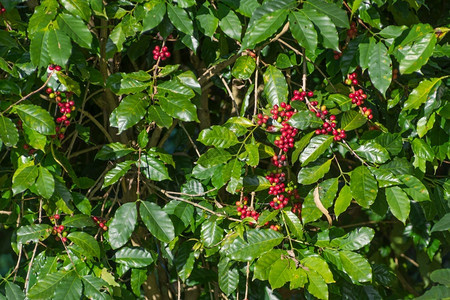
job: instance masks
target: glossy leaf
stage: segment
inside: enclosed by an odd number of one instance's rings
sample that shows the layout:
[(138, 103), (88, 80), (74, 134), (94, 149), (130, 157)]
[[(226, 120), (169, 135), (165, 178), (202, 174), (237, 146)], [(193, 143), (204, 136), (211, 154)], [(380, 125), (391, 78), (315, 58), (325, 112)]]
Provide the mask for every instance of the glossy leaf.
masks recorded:
[(348, 131), (356, 129), (360, 127), (366, 123), (367, 122), (367, 118), (360, 113), (353, 110), (349, 110), (349, 111), (344, 112), (341, 121), (341, 127), (346, 131)]
[(121, 247), (127, 243), (131, 236), (135, 228), (137, 220), (137, 213), (136, 204), (132, 202), (124, 204), (117, 209), (112, 220), (109, 224), (108, 234), (109, 236), (109, 243), (113, 249), (117, 249)]
[(430, 196), (428, 191), (424, 184), (418, 179), (412, 175), (404, 174), (406, 175), (399, 175), (397, 176), (406, 187), (402, 188), (402, 190), (408, 194), (412, 199), (419, 202), (426, 201), (430, 201)]
[(8, 300), (21, 300), (25, 299), (25, 295), (21, 288), (17, 285), (9, 281), (6, 281), (5, 288), (6, 296)]
[(259, 153), (258, 149), (258, 145), (250, 144), (245, 144), (245, 147), (248, 155), (248, 159), (247, 164), (250, 166), (254, 167), (258, 166), (258, 165), (260, 161)]
[(288, 11), (282, 9), (266, 15), (257, 20), (247, 28), (246, 32), (243, 39), (241, 49), (251, 49), (255, 47), (259, 43), (265, 40), (273, 35), (284, 23), (288, 14)]
[(51, 228), (49, 225), (45, 224), (34, 224), (30, 225), (22, 226), (17, 230), (17, 242), (20, 244), (26, 244), (31, 241), (36, 243), (38, 241), (46, 239), (50, 234)]
[(280, 105), (281, 102), (285, 102), (287, 98), (288, 94), (288, 88), (285, 77), (282, 72), (275, 67), (270, 65), (266, 70), (263, 75), (264, 85), (264, 92), (271, 106), (276, 105), (274, 104)]
[(167, 6), (167, 10), (169, 18), (175, 27), (180, 31), (186, 34), (191, 36), (194, 32), (193, 27), (193, 23), (192, 21), (185, 10), (176, 6), (169, 4)]
[(221, 126), (213, 126), (203, 130), (199, 135), (198, 140), (207, 146), (214, 146), (218, 148), (228, 148), (238, 143), (239, 142), (236, 136), (233, 132), (226, 128)]
[(282, 260), (278, 260), (271, 266), (269, 274), (269, 282), (273, 290), (274, 289), (279, 288), (281, 287), (290, 280), (291, 271), (290, 273), (291, 266), (293, 266), (296, 264), (294, 262), (288, 259), (284, 259)]
[(303, 110), (305, 111), (299, 111), (294, 114), (288, 121), (292, 126), (301, 130), (304, 130), (310, 128), (315, 128), (319, 127), (323, 124), (322, 120), (318, 119), (315, 115), (315, 114), (310, 111)]
[(237, 268), (230, 266), (230, 259), (226, 257), (222, 257), (218, 265), (218, 274), (219, 278), (218, 281), (220, 289), (227, 295), (231, 294), (237, 289), (239, 281), (239, 273)]
[(243, 55), (245, 56), (240, 56), (236, 61), (233, 67), (232, 72), (233, 77), (244, 80), (249, 79), (255, 70), (256, 66), (256, 63), (254, 58), (248, 55)]
[(389, 187), (385, 189), (386, 199), (389, 205), (390, 210), (395, 217), (404, 223), (405, 223), (409, 215), (410, 209), (410, 201), (406, 193), (402, 191), (401, 187), (393, 186), (394, 187)]
[(66, 216), (63, 221), (62, 224), (66, 227), (83, 228), (88, 226), (92, 227), (97, 225), (92, 219), (90, 216), (82, 214), (76, 214), (78, 215), (70, 216)]
[(263, 280), (268, 280), (269, 278), (270, 271), (272, 267), (273, 264), (277, 261), (281, 260), (284, 255), (287, 255), (286, 251), (280, 250), (282, 249), (274, 249), (262, 255), (257, 261), (255, 265), (254, 272), (254, 276), (256, 279)]
[(375, 232), (372, 228), (366, 227), (361, 227), (352, 231), (343, 237), (337, 239), (339, 242), (339, 248), (343, 250), (358, 250), (369, 244), (372, 240), (374, 238)]
[(378, 191), (377, 181), (368, 169), (368, 168), (364, 166), (360, 166), (355, 169), (351, 174), (350, 181), (350, 186), (352, 193), (353, 198), (355, 199), (357, 203), (363, 207), (367, 208), (372, 205), (376, 198)]
[(350, 187), (351, 186), (345, 185), (344, 186), (339, 193), (339, 195), (336, 200), (334, 208), (334, 211), (337, 219), (343, 212), (345, 212), (346, 211), (350, 204), (352, 199), (352, 195)]
[(322, 276), (326, 283), (331, 283), (335, 282), (333, 275), (328, 265), (325, 260), (320, 257), (312, 256), (304, 258), (300, 261), (302, 265), (317, 272)]
[(221, 241), (224, 232), (222, 228), (217, 224), (216, 220), (210, 219), (209, 219), (202, 224), (201, 231), (201, 237), (206, 247), (211, 247), (217, 244)]
[(317, 47), (317, 33), (312, 22), (308, 19), (303, 10), (296, 12), (291, 12), (289, 16), (290, 28), (292, 34), (299, 44), (299, 45), (303, 47), (310, 52), (314, 53)]
[(344, 270), (354, 282), (372, 282), (372, 270), (370, 265), (368, 261), (364, 257), (359, 254), (349, 251), (345, 250), (339, 252), (339, 256), (342, 262)]
[(326, 151), (331, 144), (333, 140), (333, 136), (324, 135), (320, 135), (312, 138), (307, 146), (300, 155), (299, 160), (301, 162), (302, 166), (307, 166), (310, 162), (314, 161), (321, 155)]
[(103, 188), (111, 185), (115, 183), (128, 172), (132, 165), (133, 165), (134, 161), (128, 160), (123, 162), (116, 164), (116, 166), (112, 169), (107, 172), (104, 178)]
[(134, 152), (134, 149), (128, 147), (123, 144), (116, 142), (118, 143), (111, 143), (103, 146), (100, 151), (96, 154), (95, 159), (106, 160), (115, 160), (120, 158), (130, 153)]
[(53, 29), (54, 30), (49, 30), (47, 40), (47, 45), (51, 61), (60, 66), (65, 66), (71, 54), (72, 47), (71, 46), (71, 41), (69, 37), (66, 33), (61, 30)]
[(106, 83), (107, 87), (111, 89), (114, 93), (118, 95), (136, 93), (143, 91), (151, 85), (150, 79), (150, 75), (143, 71), (131, 73), (116, 73), (108, 77)]
[(89, 4), (87, 0), (62, 0), (62, 4), (72, 15), (79, 16), (85, 21), (89, 21), (91, 9), (89, 8)]
[(150, 202), (146, 201), (142, 201), (139, 210), (141, 218), (145, 225), (148, 229), (152, 235), (153, 235), (159, 240), (163, 242), (169, 242), (174, 239), (175, 235), (174, 227), (172, 222), (165, 211), (162, 210), (157, 204)]
[(117, 251), (114, 256), (114, 260), (118, 263), (123, 264), (130, 268), (140, 268), (145, 267), (151, 264), (153, 260), (151, 253), (146, 250), (137, 248), (132, 248), (124, 247)]
[(45, 167), (39, 166), (39, 174), (36, 181), (36, 187), (38, 194), (47, 199), (51, 198), (54, 192), (55, 187), (55, 183), (53, 175), (48, 171)]
[(415, 109), (419, 108), (422, 104), (426, 102), (430, 93), (435, 85), (439, 83), (441, 80), (441, 78), (432, 78), (430, 79), (426, 79), (420, 82), (420, 84), (412, 91), (404, 105), (403, 110), (408, 110)]
[(41, 107), (37, 105), (29, 104), (20, 104), (14, 107), (23, 122), (30, 128), (42, 134), (46, 135), (50, 135), (55, 134), (55, 124), (53, 119), (48, 112)]
[(155, 158), (148, 155), (141, 155), (141, 160), (140, 164), (141, 172), (148, 178), (152, 180), (159, 181), (165, 180), (168, 179), (170, 180), (169, 174), (167, 168), (161, 160)]
[(377, 164), (385, 163), (386, 161), (390, 159), (390, 158), (389, 154), (387, 150), (377, 143), (371, 140), (358, 147), (355, 151), (358, 155), (364, 158), (369, 162), (371, 162)]
[(409, 74), (418, 70), (425, 64), (426, 64), (429, 58), (432, 54), (437, 40), (435, 34), (432, 32), (428, 33), (419, 40), (418, 40), (413, 44), (408, 44), (399, 49), (397, 57), (400, 63), (399, 68), (400, 73), (405, 74)]
[(118, 132), (119, 134), (125, 130), (137, 124), (144, 116), (146, 112), (146, 107), (148, 106), (148, 102), (143, 94), (136, 94), (134, 95), (130, 95), (123, 98), (118, 107), (114, 109), (110, 116), (110, 122), (111, 126), (118, 128)]
[(327, 300), (328, 298), (328, 287), (323, 278), (323, 277), (313, 270), (311, 270), (307, 272), (308, 277), (308, 281), (307, 288), (308, 290), (311, 294), (319, 299)]
[(232, 157), (230, 153), (223, 149), (211, 148), (198, 159), (197, 163), (202, 166), (208, 168), (225, 163)]
[(391, 60), (386, 47), (381, 41), (371, 46), (369, 55), (368, 68), (370, 78), (375, 88), (376, 88), (384, 95), (390, 84), (392, 79)]
[(163, 111), (161, 107), (156, 105), (151, 105), (148, 109), (147, 111), (148, 115), (148, 120), (150, 121), (154, 121), (158, 126), (168, 128), (172, 125), (173, 121), (172, 117), (170, 117), (167, 113)]
[(99, 258), (100, 256), (100, 248), (96, 240), (92, 236), (87, 233), (83, 232), (72, 232), (67, 236), (74, 244), (78, 246), (83, 250), (82, 254), (87, 257), (90, 258), (96, 257)]
[(309, 0), (305, 3), (305, 7), (310, 7), (328, 16), (333, 22), (337, 27), (350, 28), (348, 18), (346, 11), (342, 9), (334, 3), (327, 2), (322, 0)]
[(53, 295), (57, 288), (64, 279), (68, 277), (73, 276), (73, 271), (59, 271), (55, 273), (50, 273), (43, 278), (39, 278), (39, 280), (36, 284), (31, 287), (26, 296), (30, 299), (48, 299), (49, 295)]
[(244, 241), (241, 237), (237, 237), (229, 246), (229, 247), (224, 250), (224, 254), (234, 260), (239, 261), (250, 261), (256, 258), (262, 254), (270, 250), (281, 242), (283, 238), (278, 232), (272, 230), (264, 229), (254, 230), (248, 231), (247, 236), (247, 241)]
[(0, 139), (5, 145), (9, 147), (14, 146), (16, 145), (19, 139), (19, 134), (16, 127), (12, 121), (8, 118), (1, 115), (0, 116)]
[(18, 168), (14, 174), (12, 181), (12, 190), (14, 195), (15, 195), (24, 191), (29, 188), (35, 183), (36, 179), (38, 176), (38, 167), (33, 165), (34, 166), (29, 166), (19, 169)]
[(320, 34), (322, 38), (323, 46), (334, 50), (339, 51), (338, 40), (338, 36), (335, 24), (331, 20), (328, 16), (317, 11), (313, 9), (304, 9), (304, 13), (319, 29)]
[(143, 31), (147, 31), (152, 29), (159, 25), (163, 19), (166, 12), (166, 5), (163, 1), (159, 1), (155, 3), (150, 2), (150, 6), (151, 6), (147, 11), (145, 16), (143, 20)]
[(331, 164), (332, 159), (329, 159), (323, 163), (321, 162), (313, 165), (313, 166), (302, 168), (298, 174), (298, 182), (305, 185), (311, 184), (316, 182), (324, 176), (329, 171)]
[(82, 47), (86, 48), (90, 47), (93, 39), (91, 34), (86, 24), (80, 19), (76, 16), (71, 15), (69, 14), (63, 13), (58, 15), (57, 22), (60, 28), (73, 40)]
[(187, 98), (170, 98), (170, 99), (163, 97), (158, 97), (162, 109), (170, 116), (187, 122), (192, 121), (198, 121), (197, 115), (197, 111), (195, 105), (190, 102)]
[(303, 237), (303, 226), (298, 216), (293, 213), (294, 212), (288, 211), (283, 211), (284, 215), (285, 215), (285, 219), (284, 219), (287, 225), (292, 236), (298, 239), (302, 239)]
[(107, 293), (105, 296), (105, 292), (102, 292), (101, 290), (103, 286), (107, 286), (106, 282), (102, 279), (94, 276), (92, 275), (86, 275), (81, 278), (83, 283), (84, 289), (84, 294), (88, 297), (90, 297), (94, 299), (106, 299)]
[(31, 40), (30, 49), (30, 55), (31, 61), (34, 66), (43, 67), (47, 67), (50, 61), (50, 59), (47, 41), (48, 39), (48, 31), (38, 31)]
[(230, 37), (239, 41), (241, 40), (241, 36), (242, 26), (240, 21), (238, 17), (234, 12), (234, 11), (219, 3), (219, 12), (218, 10), (220, 20), (219, 25), (223, 32)]

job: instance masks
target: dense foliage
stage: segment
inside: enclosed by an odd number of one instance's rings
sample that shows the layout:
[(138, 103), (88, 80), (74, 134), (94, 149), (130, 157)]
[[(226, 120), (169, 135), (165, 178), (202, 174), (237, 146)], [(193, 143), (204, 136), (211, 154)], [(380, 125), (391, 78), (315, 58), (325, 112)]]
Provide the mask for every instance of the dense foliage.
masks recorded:
[(397, 299), (401, 298), (436, 299), (450, 297), (449, 243), (450, 215), (450, 95), (448, 27), (450, 23), (448, 1), (398, 0), (303, 0), (225, 0), (221, 1), (103, 0), (1, 0), (0, 21), (0, 261), (0, 299), (219, 299)]

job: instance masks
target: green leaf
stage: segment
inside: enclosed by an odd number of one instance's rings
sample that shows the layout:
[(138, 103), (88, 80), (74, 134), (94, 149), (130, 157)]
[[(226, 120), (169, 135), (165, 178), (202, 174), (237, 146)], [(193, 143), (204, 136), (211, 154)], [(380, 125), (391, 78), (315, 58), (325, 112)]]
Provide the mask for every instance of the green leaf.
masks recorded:
[(152, 235), (153, 235), (160, 241), (168, 243), (175, 238), (175, 233), (173, 224), (166, 212), (161, 209), (157, 204), (150, 202), (146, 201), (142, 201), (139, 210), (141, 218), (144, 223)]
[(310, 270), (306, 272), (308, 276), (308, 282), (309, 280), (307, 287), (308, 292), (319, 299), (327, 300), (328, 298), (328, 287), (324, 280), (322, 276), (320, 276), (317, 272), (313, 270)]
[(349, 23), (348, 17), (346, 11), (342, 9), (334, 3), (327, 2), (322, 0), (309, 0), (305, 2), (305, 7), (314, 9), (321, 13), (326, 15), (332, 20), (334, 24), (338, 27), (350, 28)]
[(17, 242), (20, 244), (26, 244), (31, 241), (37, 243), (38, 241), (46, 239), (50, 234), (51, 230), (50, 226), (46, 224), (31, 224), (33, 225), (28, 225), (19, 227), (17, 231)]
[(60, 28), (73, 40), (82, 47), (90, 49), (91, 45), (93, 39), (88, 27), (83, 21), (76, 16), (71, 15), (64, 13), (60, 13), (62, 14), (58, 14), (57, 21)]
[(192, 21), (185, 10), (176, 6), (169, 4), (167, 4), (167, 10), (169, 18), (173, 25), (180, 31), (186, 34), (187, 35), (192, 36), (194, 32), (193, 27), (193, 23)]
[(6, 281), (5, 289), (6, 293), (6, 299), (11, 300), (21, 300), (25, 299), (25, 295), (20, 287), (12, 282)]
[(361, 227), (352, 231), (344, 236), (334, 240), (339, 242), (339, 248), (343, 250), (358, 250), (369, 244), (375, 235), (375, 231), (371, 228), (367, 227)]
[(230, 267), (230, 262), (229, 264), (230, 259), (226, 257), (222, 257), (219, 262), (218, 267), (218, 277), (219, 277), (218, 281), (220, 289), (227, 295), (231, 294), (236, 290), (239, 283), (239, 273), (237, 268)]
[(278, 249), (273, 249), (259, 257), (259, 258), (256, 263), (254, 269), (254, 278), (256, 279), (263, 280), (267, 280), (269, 279), (269, 275), (272, 265), (277, 261), (282, 259), (282, 256), (287, 255), (286, 251), (285, 251)]
[(200, 165), (204, 167), (209, 168), (225, 163), (230, 160), (232, 156), (230, 153), (223, 149), (211, 148), (205, 153), (201, 155), (197, 162)]
[(380, 145), (374, 141), (373, 140), (369, 140), (369, 141), (358, 147), (355, 151), (358, 155), (366, 159), (370, 162), (377, 164), (380, 164), (385, 162), (389, 160), (390, 158), (388, 151)]
[(146, 112), (146, 108), (148, 104), (147, 98), (142, 94), (133, 94), (125, 97), (120, 103), (118, 107), (114, 109), (110, 116), (110, 122), (111, 126), (118, 128), (118, 134), (131, 127), (137, 124), (144, 116)]
[(302, 168), (298, 174), (298, 182), (305, 185), (312, 184), (316, 182), (324, 176), (329, 171), (331, 164), (332, 159), (330, 159), (324, 162), (322, 161), (317, 163), (307, 168)]
[(31, 287), (26, 296), (30, 299), (47, 299), (54, 294), (55, 290), (59, 286), (63, 279), (67, 277), (72, 276), (73, 270), (68, 272), (63, 270), (55, 273), (50, 273), (43, 278), (39, 278), (39, 280), (36, 284)]
[(13, 176), (12, 183), (12, 190), (14, 195), (15, 195), (24, 191), (30, 187), (35, 183), (36, 179), (38, 176), (38, 167), (34, 165), (30, 166), (28, 166), (24, 168), (20, 168), (16, 170)]
[(104, 188), (111, 185), (115, 183), (123, 176), (124, 176), (135, 162), (130, 160), (125, 161), (120, 163), (117, 163), (115, 167), (107, 172), (104, 178), (104, 182), (102, 188)]
[(404, 104), (403, 110), (406, 110), (417, 109), (424, 103), (429, 99), (429, 95), (433, 88), (436, 84), (440, 83), (442, 78), (432, 78), (430, 79), (426, 79), (420, 82), (420, 84), (412, 91), (407, 100)]
[(401, 184), (401, 182), (391, 171), (384, 169), (372, 167), (369, 167), (369, 168), (371, 172), (376, 178), (378, 182), (379, 187), (386, 187)]
[(32, 148), (41, 150), (45, 153), (45, 147), (47, 143), (47, 137), (31, 129), (25, 125), (23, 125), (23, 131), (25, 139), (25, 140)]
[(30, 49), (30, 58), (33, 65), (39, 67), (47, 67), (50, 61), (49, 52), (47, 43), (48, 37), (48, 30), (43, 31), (38, 31), (31, 40)]
[(14, 123), (8, 118), (1, 115), (0, 116), (0, 139), (7, 147), (11, 147), (16, 145), (19, 139), (19, 134), (17, 129)]
[(137, 214), (136, 203), (132, 202), (124, 204), (117, 209), (112, 220), (109, 225), (108, 233), (109, 237), (108, 239), (112, 249), (117, 249), (121, 247), (127, 243), (131, 236), (135, 228), (137, 220)]
[(141, 172), (149, 179), (157, 181), (168, 180), (170, 180), (169, 174), (167, 169), (163, 162), (160, 160), (145, 154), (141, 155), (141, 165), (140, 163)]
[(152, 254), (145, 249), (135, 248), (124, 247), (117, 251), (114, 256), (114, 260), (118, 263), (123, 264), (130, 268), (140, 268), (145, 267), (149, 265), (153, 262)]
[(83, 228), (87, 226), (88, 226), (92, 227), (97, 225), (92, 219), (90, 216), (83, 214), (76, 214), (78, 215), (71, 216), (67, 216), (65, 217), (63, 222), (61, 223), (66, 227)]
[(39, 194), (40, 195), (46, 199), (50, 199), (54, 192), (55, 187), (55, 183), (53, 175), (44, 167), (43, 166), (39, 166), (39, 174), (36, 181), (36, 189)]
[(106, 293), (102, 291), (101, 290), (103, 286), (107, 286), (106, 282), (102, 279), (97, 277), (95, 277), (92, 275), (86, 275), (81, 278), (83, 283), (85, 296), (94, 299), (106, 299)]
[(47, 44), (50, 57), (51, 61), (60, 66), (65, 66), (67, 63), (72, 51), (72, 47), (70, 38), (66, 34), (66, 33), (61, 30), (53, 29), (54, 30), (49, 30)]
[(324, 135), (320, 135), (312, 138), (307, 146), (300, 155), (299, 160), (301, 162), (302, 166), (307, 166), (310, 162), (314, 161), (321, 155), (326, 151), (331, 144), (333, 140), (333, 136)]
[(284, 259), (282, 260), (278, 260), (271, 266), (269, 274), (269, 282), (273, 290), (274, 289), (279, 288), (283, 286), (290, 280), (291, 270), (292, 266), (295, 266), (295, 262), (289, 259)]
[(242, 27), (241, 23), (238, 16), (234, 13), (234, 11), (225, 6), (220, 3), (219, 2), (218, 11), (220, 19), (219, 24), (219, 25), (222, 30), (225, 34), (231, 38), (236, 40), (241, 41)]
[(410, 201), (407, 195), (401, 188), (397, 186), (387, 187), (385, 190), (386, 199), (389, 205), (391, 211), (394, 216), (401, 221), (405, 223), (409, 215), (410, 209)]
[(430, 279), (434, 282), (442, 284), (448, 286), (446, 287), (450, 287), (450, 269), (448, 268), (444, 268), (446, 269), (442, 269), (434, 270), (430, 275)]
[(351, 188), (347, 185), (344, 185), (344, 186), (341, 190), (337, 199), (336, 200), (334, 210), (336, 217), (337, 218), (344, 212), (346, 211), (351, 202), (352, 198)]
[(232, 76), (236, 78), (245, 80), (249, 79), (255, 70), (256, 66), (256, 63), (254, 58), (248, 55), (243, 55), (238, 58), (235, 63), (232, 70)]
[(147, 270), (145, 269), (132, 269), (131, 274), (131, 285), (133, 293), (137, 296), (141, 296), (141, 292), (140, 292), (142, 284), (146, 282), (148, 276), (147, 275)]
[(447, 286), (436, 285), (438, 286), (433, 286), (422, 295), (422, 296), (415, 298), (415, 300), (429, 300), (442, 299), (446, 299), (450, 298), (450, 288)]
[(303, 10), (296, 12), (291, 12), (289, 16), (290, 27), (290, 31), (291, 31), (294, 38), (296, 39), (300, 46), (304, 47), (308, 52), (315, 53), (317, 46), (317, 33), (312, 22), (308, 19)]
[(292, 126), (301, 130), (304, 130), (310, 128), (315, 128), (319, 127), (323, 124), (322, 120), (316, 117), (314, 113), (308, 110), (297, 111), (289, 120), (288, 123), (292, 125)]
[(178, 275), (184, 283), (190, 276), (194, 267), (195, 262), (196, 258), (196, 254), (193, 250), (193, 242), (183, 243), (178, 250), (176, 255), (174, 259), (174, 264), (178, 273)]
[(267, 229), (255, 229), (247, 232), (247, 241), (244, 241), (241, 237), (237, 237), (226, 249), (222, 249), (225, 255), (236, 261), (250, 261), (269, 251), (279, 244), (282, 241), (283, 237), (281, 234), (273, 230)]
[(41, 107), (37, 105), (29, 104), (20, 104), (14, 107), (23, 122), (30, 128), (42, 134), (47, 135), (51, 135), (56, 134), (55, 129), (55, 124), (53, 119), (48, 112)]
[(87, 233), (83, 232), (72, 232), (67, 236), (74, 244), (78, 246), (83, 250), (82, 254), (88, 258), (92, 258), (95, 257), (100, 258), (100, 248), (96, 240), (92, 236)]
[(209, 3), (205, 2), (200, 8), (197, 13), (196, 17), (198, 24), (199, 29), (207, 36), (212, 38), (214, 35), (219, 24), (219, 20), (211, 9)]
[(377, 88), (384, 96), (390, 84), (392, 79), (391, 60), (386, 47), (381, 41), (371, 46), (369, 54), (368, 69), (369, 74), (372, 82), (375, 88)]
[(289, 229), (292, 236), (298, 239), (302, 239), (303, 237), (303, 226), (300, 220), (297, 215), (290, 211), (286, 211), (282, 210), (285, 216), (285, 221)]
[(71, 274), (70, 276), (66, 276), (61, 282), (58, 286), (52, 299), (59, 300), (79, 300), (82, 295), (83, 286), (82, 283), (81, 279), (75, 274)]
[(351, 102), (351, 98), (348, 97), (341, 94), (330, 94), (328, 98), (328, 100), (330, 100), (334, 102), (339, 105), (340, 109), (345, 112), (346, 111), (350, 110), (351, 108), (352, 103)]
[(424, 184), (418, 179), (412, 175), (405, 174), (403, 175), (397, 175), (397, 178), (400, 179), (403, 184), (407, 186), (407, 187), (401, 189), (405, 192), (414, 200), (419, 202), (426, 201), (430, 201), (430, 196), (428, 191)]
[(202, 143), (207, 146), (214, 146), (218, 148), (228, 148), (239, 143), (239, 142), (235, 134), (230, 130), (224, 127), (220, 126), (212, 126), (209, 128), (205, 129), (200, 132), (198, 139)]
[(61, 3), (65, 9), (67, 9), (72, 15), (79, 16), (85, 21), (88, 22), (90, 18), (91, 14), (91, 10), (89, 6), (89, 4), (87, 0), (62, 0)]
[(194, 104), (193, 104), (186, 98), (166, 98), (161, 96), (157, 96), (162, 109), (170, 116), (187, 122), (194, 121), (198, 121), (197, 114), (197, 110)]
[(243, 39), (241, 49), (243, 50), (248, 49), (252, 49), (259, 43), (266, 40), (274, 34), (284, 23), (288, 14), (287, 10), (282, 9), (273, 12), (269, 14), (263, 16), (255, 21), (256, 22), (251, 23), (247, 29)]
[(300, 262), (302, 265), (319, 273), (323, 278), (326, 283), (331, 283), (335, 282), (333, 275), (328, 265), (325, 260), (320, 257), (311, 256), (303, 259)]
[[(332, 206), (334, 198), (335, 198), (338, 190), (338, 178), (331, 178), (322, 182), (318, 185), (319, 199), (316, 199), (321, 202), (325, 209), (327, 209)], [(315, 189), (312, 189), (305, 198), (302, 207), (302, 215), (301, 213), (303, 224), (315, 221), (323, 215), (322, 211), (318, 209), (314, 193), (315, 193)]]
[(410, 74), (420, 69), (424, 65), (426, 64), (429, 58), (432, 54), (434, 50), (435, 45), (437, 41), (436, 36), (434, 32), (428, 33), (419, 40), (415, 41), (414, 44), (408, 44), (399, 49), (396, 57), (400, 64), (399, 66), (399, 70), (401, 74)]
[(157, 125), (161, 127), (170, 128), (171, 125), (172, 127), (173, 119), (167, 113), (163, 111), (161, 107), (156, 105), (152, 105), (147, 109), (148, 116), (147, 120), (151, 121), (150, 122), (154, 121)]
[(250, 144), (245, 144), (245, 147), (248, 155), (248, 159), (247, 164), (250, 166), (254, 167), (258, 166), (258, 165), (260, 161), (259, 154), (259, 150), (258, 152), (259, 147), (258, 145)]
[(350, 111), (345, 111), (342, 116), (341, 123), (341, 128), (347, 131), (353, 130), (358, 128), (365, 124), (367, 122), (367, 118), (365, 116), (358, 112), (353, 110), (348, 110)]
[(350, 179), (350, 186), (352, 193), (353, 197), (359, 205), (365, 208), (369, 208), (370, 205), (372, 205), (376, 198), (378, 191), (377, 181), (366, 166), (360, 166), (352, 171)]
[(95, 159), (106, 160), (115, 160), (120, 158), (130, 153), (134, 152), (134, 149), (128, 147), (121, 143), (117, 142), (118, 143), (111, 143), (103, 146), (100, 151), (96, 154)]
[[(162, 2), (158, 1), (159, 2), (150, 2), (143, 6), (146, 8), (146, 14), (143, 20), (143, 27), (142, 32), (147, 31), (152, 29), (159, 25), (163, 19), (166, 12), (166, 6), (165, 2), (161, 1)], [(146, 6), (149, 5), (150, 7)]]
[(295, 142), (294, 147), (295, 149), (292, 154), (292, 163), (294, 163), (298, 160), (299, 156), (303, 150), (309, 143), (311, 139), (314, 135), (315, 134), (314, 131), (311, 132), (303, 136), (300, 140)]
[(375, 138), (375, 142), (379, 144), (387, 150), (394, 156), (400, 153), (403, 148), (403, 144), (401, 136), (399, 134), (383, 133)]
[(264, 85), (264, 92), (267, 99), (270, 105), (274, 106), (275, 104), (280, 105), (281, 102), (286, 102), (288, 95), (288, 88), (285, 77), (282, 72), (275, 67), (270, 64), (263, 75)]
[(220, 242), (222, 239), (224, 231), (223, 230), (217, 223), (216, 220), (210, 219), (204, 222), (203, 223), (201, 229), (201, 238), (203, 242), (206, 247), (212, 247)]
[(58, 79), (61, 83), (62, 85), (66, 87), (68, 91), (72, 91), (74, 93), (78, 96), (81, 96), (81, 92), (79, 83), (62, 72), (59, 72), (56, 74)]
[(372, 282), (372, 270), (370, 265), (364, 257), (359, 254), (349, 251), (345, 250), (339, 252), (339, 256), (341, 260), (345, 273), (355, 282)]
[(115, 73), (108, 77), (106, 82), (106, 86), (111, 89), (114, 93), (118, 95), (136, 93), (140, 92), (148, 88), (152, 83), (150, 82), (151, 76), (145, 72), (141, 70), (142, 71), (131, 73)]
[(291, 272), (290, 289), (292, 290), (296, 289), (303, 288), (308, 281), (307, 273), (306, 273), (304, 269), (300, 267), (301, 268), (296, 269), (292, 269)]
[(327, 15), (320, 13), (313, 9), (304, 9), (304, 14), (319, 28), (321, 37), (322, 37), (324, 47), (339, 51), (339, 42), (338, 35), (335, 24), (331, 20)]

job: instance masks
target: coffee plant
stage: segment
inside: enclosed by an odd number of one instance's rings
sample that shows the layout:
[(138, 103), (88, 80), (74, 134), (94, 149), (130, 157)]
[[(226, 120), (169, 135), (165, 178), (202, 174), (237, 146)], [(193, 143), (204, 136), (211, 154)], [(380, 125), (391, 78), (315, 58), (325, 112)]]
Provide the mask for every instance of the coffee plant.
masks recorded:
[(225, 0), (221, 1), (165, 0), (0, 0), (0, 299), (442, 299), (450, 297), (450, 89), (449, 2), (437, 0)]

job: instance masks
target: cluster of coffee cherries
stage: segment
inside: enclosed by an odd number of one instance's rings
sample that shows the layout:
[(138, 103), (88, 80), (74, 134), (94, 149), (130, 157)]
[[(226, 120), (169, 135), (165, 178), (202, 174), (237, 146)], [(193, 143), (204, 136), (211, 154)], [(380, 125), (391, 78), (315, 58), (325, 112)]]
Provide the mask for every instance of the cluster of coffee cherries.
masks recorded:
[(274, 155), (271, 159), (271, 163), (278, 168), (281, 168), (287, 166), (287, 164), (288, 164), (286, 160), (287, 158), (285, 154), (281, 154), (277, 155)]
[(350, 26), (350, 28), (351, 29), (347, 30), (347, 36), (351, 39), (352, 39), (356, 38), (357, 34), (357, 24), (354, 22), (352, 22)]
[(345, 84), (350, 85), (358, 85), (357, 75), (355, 72), (347, 75), (347, 79), (345, 80)]
[[(360, 109), (361, 113), (365, 116), (370, 120), (373, 119), (372, 110), (364, 106), (362, 106), (367, 98), (367, 96), (362, 89), (355, 90), (352, 86), (353, 92), (349, 94), (349, 98), (351, 99), (352, 104), (356, 104)], [(351, 80), (352, 81), (351, 85), (356, 85), (358, 82), (356, 73), (353, 73), (348, 75), (347, 81)]]
[(62, 70), (62, 67), (58, 65), (54, 65), (52, 64), (48, 66), (48, 70), (51, 71), (56, 70), (54, 71), (58, 71), (58, 72)]
[(301, 218), (302, 204), (301, 202), (296, 202), (298, 203), (294, 203), (292, 207), (291, 211), (295, 214), (300, 218)]
[(247, 196), (242, 197), (242, 201), (236, 201), (236, 208), (238, 212), (238, 217), (239, 215), (241, 219), (247, 218), (245, 217), (250, 217), (257, 221), (260, 215), (258, 212), (251, 208), (247, 206), (249, 200)]
[(340, 58), (341, 56), (342, 58), (343, 53), (341, 50), (340, 52), (335, 50), (333, 51), (333, 55), (334, 53), (333, 57), (335, 60), (339, 60)]
[[(47, 87), (46, 92), (50, 99), (55, 99), (56, 102), (59, 108), (59, 110), (62, 116), (56, 118), (56, 122), (61, 125), (56, 127), (57, 137), (62, 140), (67, 127), (71, 124), (70, 120), (72, 112), (76, 110), (75, 103), (72, 99), (73, 93), (69, 92), (54, 91), (51, 87)], [(56, 138), (56, 135), (51, 137)]]
[(266, 179), (270, 182), (271, 186), (269, 188), (268, 194), (273, 195), (277, 195), (282, 193), (285, 192), (285, 188), (286, 186), (284, 182), (286, 181), (285, 174), (281, 169), (278, 169), (277, 171), (271, 172), (267, 175), (266, 174)]
[(310, 91), (308, 92), (304, 91), (301, 89), (297, 90), (294, 90), (293, 92), (293, 96), (291, 99), (291, 101), (304, 101), (306, 96), (309, 98), (315, 97), (314, 96), (314, 92)]
[(23, 149), (27, 151), (28, 151), (29, 156), (30, 155), (33, 155), (37, 150), (33, 148), (28, 144), (25, 143), (23, 146)]
[(161, 49), (161, 47), (157, 45), (154, 49), (152, 53), (153, 53), (153, 59), (155, 60), (162, 59), (160, 60), (165, 60), (171, 56), (171, 54), (168, 50), (168, 47), (164, 46)]
[(65, 226), (63, 225), (57, 225), (57, 221), (60, 219), (60, 215), (58, 214), (56, 214), (52, 216), (51, 215), (50, 220), (55, 224), (53, 227), (52, 231), (52, 235), (55, 235), (55, 239), (56, 241), (60, 241), (60, 240), (64, 243), (68, 242), (67, 241), (67, 231), (65, 231)]
[(280, 231), (281, 230), (281, 226), (279, 225), (270, 225), (270, 227), (269, 228), (275, 231)]
[(285, 193), (283, 194), (279, 194), (275, 197), (272, 200), (269, 204), (272, 208), (276, 209), (281, 209), (288, 205), (289, 200), (290, 201), (297, 200), (301, 199), (298, 193), (296, 185), (291, 182), (290, 182), (285, 189)]
[(98, 225), (98, 227), (105, 231), (109, 230), (108, 229), (108, 227), (106, 225), (106, 220), (100, 217), (92, 216), (92, 220)]

